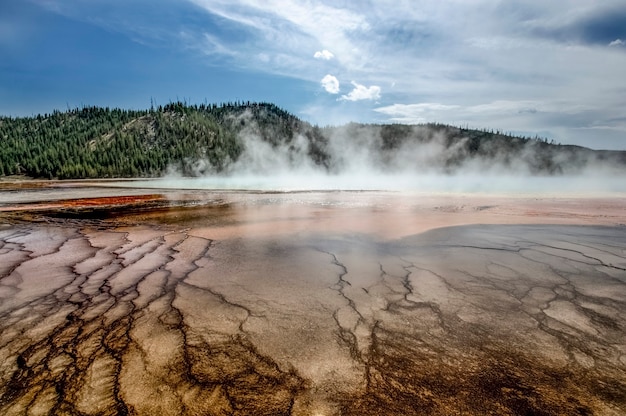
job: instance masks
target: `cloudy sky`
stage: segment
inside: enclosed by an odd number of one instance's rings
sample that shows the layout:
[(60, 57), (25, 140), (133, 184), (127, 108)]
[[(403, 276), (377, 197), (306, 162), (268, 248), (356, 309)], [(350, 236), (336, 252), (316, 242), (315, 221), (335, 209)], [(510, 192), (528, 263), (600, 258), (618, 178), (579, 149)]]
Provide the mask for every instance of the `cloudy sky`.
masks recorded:
[(179, 99), (194, 103), (243, 100), (273, 102), (305, 120), (321, 125), (340, 124), (348, 121), (417, 123), (436, 122), (526, 134), (594, 148), (626, 149), (626, 2), (622, 0), (359, 0), (4, 0), (0, 2), (0, 114), (19, 116), (90, 105), (141, 109)]

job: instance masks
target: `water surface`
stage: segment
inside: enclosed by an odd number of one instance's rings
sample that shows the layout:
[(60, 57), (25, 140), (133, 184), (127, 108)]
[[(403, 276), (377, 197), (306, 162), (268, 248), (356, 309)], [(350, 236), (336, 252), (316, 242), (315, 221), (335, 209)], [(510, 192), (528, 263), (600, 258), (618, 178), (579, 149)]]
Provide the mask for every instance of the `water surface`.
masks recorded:
[(391, 192), (250, 192), (102, 187), (41, 188), (48, 200), (34, 190), (0, 201), (0, 408), (2, 414), (268, 414), (320, 415), (441, 414), (525, 414), (618, 415), (626, 412), (626, 220), (624, 198), (539, 197)]

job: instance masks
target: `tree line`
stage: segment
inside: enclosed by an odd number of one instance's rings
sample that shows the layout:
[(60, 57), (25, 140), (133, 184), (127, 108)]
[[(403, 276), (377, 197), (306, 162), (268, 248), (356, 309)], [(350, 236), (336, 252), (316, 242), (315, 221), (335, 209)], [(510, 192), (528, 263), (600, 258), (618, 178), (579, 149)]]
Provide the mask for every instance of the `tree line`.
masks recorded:
[(328, 171), (337, 170), (340, 162), (330, 142), (340, 137), (367, 146), (369, 151), (379, 155), (380, 161), (393, 160), (390, 155), (410, 148), (419, 153), (420, 146), (406, 146), (437, 142), (444, 150), (435, 162), (447, 173), (461, 168), (468, 160), (496, 161), (504, 166), (524, 163), (532, 174), (555, 174), (574, 171), (593, 160), (623, 169), (626, 164), (626, 152), (594, 151), (581, 147), (556, 145), (538, 137), (532, 138), (484, 130), (477, 130), (440, 124), (409, 125), (391, 124), (386, 125), (350, 123), (343, 126), (318, 127), (303, 121), (272, 103), (233, 102), (196, 105), (178, 101), (145, 110), (128, 110), (90, 106), (29, 117), (0, 117), (0, 176), (17, 175), (50, 179), (152, 177), (163, 175), (170, 166), (187, 175), (221, 173), (240, 157), (250, 136), (255, 136), (275, 147), (282, 146), (290, 152), (299, 151), (293, 144), (296, 136), (307, 141), (307, 156), (319, 167)]
[(219, 105), (190, 105), (178, 101), (149, 110), (124, 110), (116, 108), (87, 107), (31, 117), (0, 117), (0, 176), (11, 175), (25, 175), (37, 178), (88, 178), (147, 177), (161, 175), (169, 165), (178, 165), (184, 168), (196, 159), (204, 158), (211, 161), (218, 170), (229, 160), (236, 160), (241, 151), (241, 144), (236, 133), (234, 113), (241, 112), (246, 108), (273, 113), (280, 112), (273, 104), (257, 104), (227, 103)]

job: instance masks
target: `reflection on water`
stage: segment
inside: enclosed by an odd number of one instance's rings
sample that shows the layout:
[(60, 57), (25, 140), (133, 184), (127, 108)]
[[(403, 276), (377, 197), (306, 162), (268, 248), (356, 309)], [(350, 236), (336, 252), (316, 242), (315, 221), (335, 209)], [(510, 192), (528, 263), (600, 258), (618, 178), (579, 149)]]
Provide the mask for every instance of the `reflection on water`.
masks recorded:
[(429, 193), (482, 193), (507, 195), (532, 194), (587, 195), (609, 195), (626, 194), (626, 183), (617, 175), (556, 176), (482, 175), (473, 173), (461, 175), (444, 175), (362, 174), (322, 175), (315, 173), (307, 175), (289, 173), (281, 176), (218, 176), (195, 178), (164, 178), (145, 181), (119, 182), (114, 186), (173, 189), (278, 191), (285, 192), (322, 190), (327, 191), (339, 190), (350, 191), (374, 191), (378, 190)]
[[(139, 188), (130, 186), (145, 183), (130, 180), (121, 182), (125, 188), (118, 188), (119, 182), (111, 181), (48, 182), (47, 186), (25, 193), (3, 194), (0, 190), (0, 213), (7, 217), (26, 216), (34, 222), (49, 218), (103, 221), (111, 225), (144, 223), (219, 228), (220, 237), (238, 233), (265, 233), (269, 234), (298, 232), (331, 233), (339, 231), (370, 234), (393, 238), (419, 233), (432, 228), (476, 223), (587, 224), (619, 225), (625, 223), (623, 195), (597, 196), (512, 195), (383, 191), (308, 191), (290, 192), (195, 189)], [(155, 186), (161, 182), (150, 182)]]

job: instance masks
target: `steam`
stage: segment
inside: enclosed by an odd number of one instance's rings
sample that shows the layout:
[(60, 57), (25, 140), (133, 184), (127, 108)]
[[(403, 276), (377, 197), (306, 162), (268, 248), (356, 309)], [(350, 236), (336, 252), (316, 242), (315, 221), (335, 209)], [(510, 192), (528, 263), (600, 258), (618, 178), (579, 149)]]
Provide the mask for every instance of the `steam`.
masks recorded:
[[(390, 145), (389, 138), (384, 139), (380, 128), (352, 124), (327, 130), (322, 136), (312, 135), (310, 131), (297, 132), (291, 137), (272, 136), (270, 141), (250, 113), (245, 113), (239, 117), (246, 123), (238, 135), (244, 150), (237, 160), (219, 169), (202, 158), (189, 163), (193, 178), (183, 177), (179, 169), (171, 168), (166, 176), (158, 181), (146, 182), (146, 186), (186, 189), (219, 189), (277, 191), (350, 190), (378, 190), (424, 192), (452, 192), (530, 194), (576, 194), (590, 195), (626, 193), (626, 182), (623, 178), (626, 167), (601, 160), (591, 152), (573, 153), (564, 146), (562, 152), (551, 155), (549, 160), (537, 160), (543, 157), (536, 141), (528, 141), (515, 155), (495, 146), (485, 150), (490, 157), (479, 157), (468, 154), (468, 138), (452, 141), (445, 132), (426, 126), (402, 127), (412, 129), (410, 134), (425, 138), (424, 140), (406, 140)], [(557, 167), (555, 175), (537, 174), (537, 163), (550, 163)], [(320, 154), (327, 156), (321, 161), (315, 158)]]

